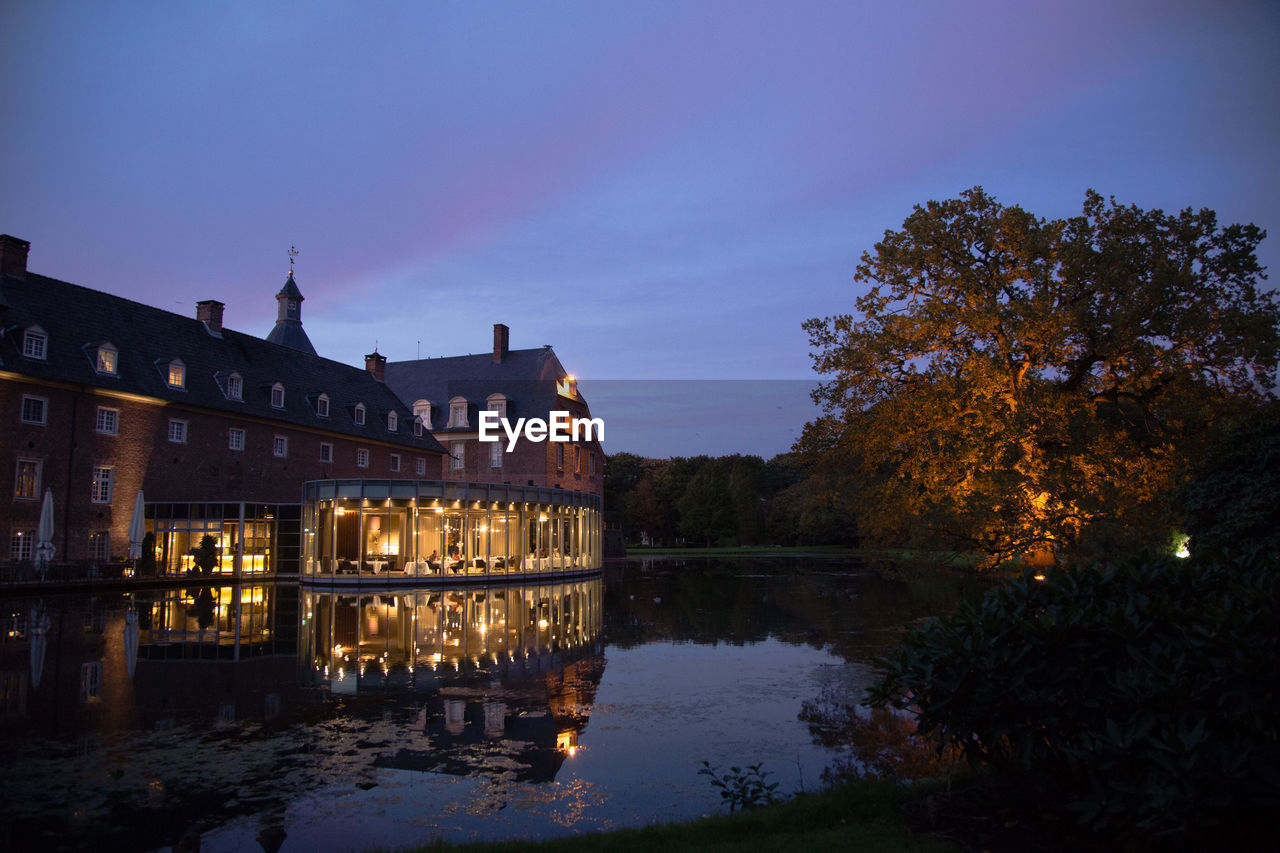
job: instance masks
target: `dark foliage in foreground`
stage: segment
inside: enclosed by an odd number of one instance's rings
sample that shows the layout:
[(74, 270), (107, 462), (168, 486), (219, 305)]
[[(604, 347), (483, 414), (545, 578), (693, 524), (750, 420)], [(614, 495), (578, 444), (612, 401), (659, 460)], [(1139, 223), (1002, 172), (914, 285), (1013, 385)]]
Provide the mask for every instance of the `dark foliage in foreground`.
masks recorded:
[(1216, 827), (1237, 833), (1280, 806), (1280, 669), (1280, 572), (1272, 559), (1242, 557), (1215, 563), (1164, 559), (1056, 570), (1041, 582), (1028, 575), (995, 588), (977, 605), (965, 604), (953, 615), (908, 634), (899, 649), (881, 661), (882, 679), (871, 691), (874, 704), (916, 709), (920, 734), (960, 747), (974, 764), (987, 766), (1039, 808), (1063, 809), (1089, 828), (1137, 843), (1188, 838)]

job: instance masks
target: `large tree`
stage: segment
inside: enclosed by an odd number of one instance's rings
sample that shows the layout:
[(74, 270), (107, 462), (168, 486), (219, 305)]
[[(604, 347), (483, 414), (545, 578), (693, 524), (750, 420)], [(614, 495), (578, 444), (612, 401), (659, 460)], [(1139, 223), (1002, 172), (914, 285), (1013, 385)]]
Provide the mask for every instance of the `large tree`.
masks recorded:
[(807, 321), (816, 371), (828, 378), (815, 394), (826, 415), (806, 427), (800, 448), (820, 458), (841, 457), (860, 471), (860, 527), (864, 533), (986, 553), (994, 560), (1035, 551), (1072, 552), (1085, 543), (1156, 535), (1170, 518), (1167, 504), (1173, 481), (1218, 419), (1269, 398), (1275, 384), (1280, 320), (1275, 296), (1257, 287), (1264, 276), (1254, 250), (1265, 234), (1252, 224), (1221, 227), (1210, 210), (1147, 211), (1087, 192), (1082, 216), (1048, 221), (973, 188), (956, 199), (916, 206), (899, 231), (889, 230), (857, 267), (855, 280), (872, 285), (851, 314)]

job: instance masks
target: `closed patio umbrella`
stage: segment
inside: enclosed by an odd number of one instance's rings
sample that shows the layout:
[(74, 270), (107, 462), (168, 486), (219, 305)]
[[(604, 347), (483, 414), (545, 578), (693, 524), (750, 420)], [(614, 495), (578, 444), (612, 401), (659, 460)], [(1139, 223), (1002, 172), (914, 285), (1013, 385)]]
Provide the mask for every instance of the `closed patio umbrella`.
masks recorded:
[(44, 496), (37, 529), (37, 540), (34, 556), (35, 567), (43, 578), (52, 560), (55, 550), (52, 540), (54, 531), (53, 508), (53, 498), (51, 489), (46, 489)]
[(135, 560), (142, 556), (142, 541), (145, 535), (144, 502), (143, 490), (139, 490), (136, 496), (129, 529), (129, 558)]

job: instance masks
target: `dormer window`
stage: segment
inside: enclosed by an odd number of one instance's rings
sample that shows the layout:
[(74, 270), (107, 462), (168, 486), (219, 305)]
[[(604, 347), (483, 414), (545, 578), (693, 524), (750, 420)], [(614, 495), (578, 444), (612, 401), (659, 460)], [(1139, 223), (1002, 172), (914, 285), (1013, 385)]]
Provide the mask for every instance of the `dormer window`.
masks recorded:
[(111, 343), (104, 343), (97, 346), (95, 352), (95, 371), (100, 374), (113, 376), (118, 374), (118, 351)]
[(413, 412), (416, 418), (429, 428), (431, 417), (431, 403), (423, 398), (415, 401), (412, 407)]
[(47, 344), (48, 338), (43, 329), (38, 326), (32, 326), (26, 330), (24, 334), (22, 355), (27, 358), (42, 360), (47, 359)]
[(185, 389), (185, 365), (180, 359), (174, 359), (168, 363), (167, 372), (166, 376), (168, 385), (173, 388), (181, 389)]
[(394, 411), (390, 411), (387, 416), (387, 430), (390, 432), (396, 432), (398, 429), (398, 414)]
[(450, 415), (448, 425), (449, 428), (462, 427), (468, 426), (467, 419), (467, 401), (461, 397), (456, 397), (450, 400)]
[(317, 416), (325, 418), (328, 418), (330, 414), (330, 401), (327, 394), (321, 394), (316, 400), (315, 407)]
[(243, 401), (243, 380), (240, 374), (236, 373), (232, 373), (227, 379), (226, 388), (226, 395), (228, 399), (236, 401)]
[(500, 393), (491, 394), (487, 399), (487, 406), (488, 410), (498, 413), (499, 419), (505, 419), (507, 414), (507, 401), (504, 395)]
[(366, 408), (363, 403), (359, 403), (355, 406), (354, 413), (354, 420), (356, 425), (364, 426), (366, 419)]
[(421, 417), (415, 417), (413, 423), (413, 429), (415, 437), (421, 437), (423, 433), (423, 423)]
[(272, 385), (270, 396), (271, 404), (272, 408), (283, 409), (285, 406), (285, 390), (282, 383), (277, 382)]

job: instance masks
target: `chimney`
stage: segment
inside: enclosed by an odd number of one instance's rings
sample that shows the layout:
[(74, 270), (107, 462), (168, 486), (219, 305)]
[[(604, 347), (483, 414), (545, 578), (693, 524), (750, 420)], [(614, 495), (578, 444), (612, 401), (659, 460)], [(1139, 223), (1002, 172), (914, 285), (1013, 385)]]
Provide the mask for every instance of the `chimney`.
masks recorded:
[(26, 279), (29, 242), (7, 235), (0, 235), (0, 276), (10, 276), (20, 279)]
[(385, 382), (385, 366), (387, 361), (386, 357), (380, 354), (376, 352), (365, 355), (366, 365), (366, 370), (378, 381)]
[(493, 353), (493, 361), (496, 363), (501, 363), (509, 351), (509, 330), (507, 326), (498, 322), (493, 327), (494, 346)]
[(211, 334), (220, 337), (222, 329), (224, 304), (215, 300), (205, 300), (197, 303), (197, 319), (204, 323)]

